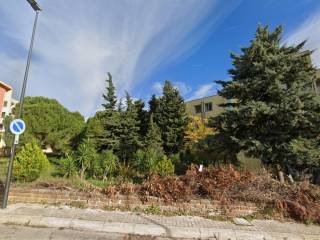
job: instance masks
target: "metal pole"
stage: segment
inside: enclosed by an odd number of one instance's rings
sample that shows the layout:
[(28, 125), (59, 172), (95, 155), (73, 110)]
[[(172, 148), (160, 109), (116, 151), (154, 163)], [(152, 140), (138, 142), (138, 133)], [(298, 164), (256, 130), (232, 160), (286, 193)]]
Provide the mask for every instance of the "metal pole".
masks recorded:
[[(22, 89), (20, 97), (19, 108), (17, 117), (21, 119), (23, 104), (28, 76), (30, 66), (33, 47), (34, 39), (37, 23), (39, 11), (36, 11), (32, 34), (29, 50), (28, 55), (26, 67), (24, 77)], [(3, 209), (7, 207), (8, 198), (10, 186), (12, 175), (13, 166), (13, 162), (15, 155), (17, 144), (14, 139), (13, 141), (13, 145), (12, 146), (10, 158), (7, 170), (7, 174), (6, 178), (5, 189), (2, 205)]]

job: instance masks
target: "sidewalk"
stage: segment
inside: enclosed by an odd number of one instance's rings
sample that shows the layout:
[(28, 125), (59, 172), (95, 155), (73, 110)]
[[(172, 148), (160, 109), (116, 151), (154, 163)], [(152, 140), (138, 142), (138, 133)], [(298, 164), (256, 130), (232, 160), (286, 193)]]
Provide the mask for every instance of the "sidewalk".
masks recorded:
[(210, 220), (199, 217), (181, 216), (168, 217), (162, 216), (141, 214), (126, 212), (107, 211), (92, 209), (77, 209), (66, 207), (60, 207), (46, 206), (31, 204), (14, 204), (9, 206), (4, 210), (0, 210), (0, 224), (10, 224), (36, 227), (61, 228), (80, 230), (85, 230), (98, 232), (137, 235), (141, 235), (165, 238), (190, 239), (195, 238), (199, 239), (236, 240), (253, 240), (257, 239), (264, 240), (274, 239), (289, 240), (293, 239), (320, 240), (320, 226), (307, 226), (303, 224), (291, 223), (282, 223), (277, 221), (265, 220), (255, 220), (250, 223), (253, 225), (237, 225), (231, 222), (215, 221)]

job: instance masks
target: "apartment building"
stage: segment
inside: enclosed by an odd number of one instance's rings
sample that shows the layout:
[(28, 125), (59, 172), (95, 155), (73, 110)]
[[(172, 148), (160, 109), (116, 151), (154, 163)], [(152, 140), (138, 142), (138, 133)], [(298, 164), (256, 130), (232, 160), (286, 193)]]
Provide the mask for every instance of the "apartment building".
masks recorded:
[(13, 90), (12, 87), (1, 81), (0, 82), (0, 128), (0, 148), (3, 148), (5, 145), (5, 143), (3, 139), (4, 133), (5, 132), (4, 121), (5, 117), (10, 115), (14, 106), (17, 104), (17, 101), (12, 98), (12, 94)]
[(193, 116), (197, 116), (203, 118), (207, 118), (216, 116), (225, 110), (221, 107), (219, 105), (227, 102), (227, 100), (222, 97), (218, 95), (213, 95), (215, 96), (210, 96), (202, 98), (189, 101), (186, 102), (186, 109), (189, 115)]
[[(186, 103), (186, 109), (188, 114), (192, 116), (197, 116), (203, 118), (207, 118), (216, 116), (225, 110), (221, 107), (219, 105), (227, 102), (229, 100), (227, 100), (222, 97), (218, 95), (212, 95), (214, 96), (210, 96), (198, 99), (188, 101), (184, 102)], [(312, 87), (316, 94), (320, 95), (320, 69), (318, 69), (317, 72), (317, 77), (318, 79), (314, 82), (313, 87)], [(311, 62), (311, 58), (309, 61)]]

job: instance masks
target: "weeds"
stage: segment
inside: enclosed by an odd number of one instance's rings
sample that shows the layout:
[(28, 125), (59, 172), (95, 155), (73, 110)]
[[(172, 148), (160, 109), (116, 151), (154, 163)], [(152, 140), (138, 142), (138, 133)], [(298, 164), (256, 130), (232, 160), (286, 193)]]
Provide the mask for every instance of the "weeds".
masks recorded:
[(148, 206), (144, 211), (148, 214), (159, 215), (161, 214), (161, 210), (159, 206), (155, 205), (151, 204), (153, 205)]
[(83, 209), (87, 208), (87, 204), (83, 201), (74, 201), (70, 202), (69, 206), (70, 204), (70, 208), (71, 207)]

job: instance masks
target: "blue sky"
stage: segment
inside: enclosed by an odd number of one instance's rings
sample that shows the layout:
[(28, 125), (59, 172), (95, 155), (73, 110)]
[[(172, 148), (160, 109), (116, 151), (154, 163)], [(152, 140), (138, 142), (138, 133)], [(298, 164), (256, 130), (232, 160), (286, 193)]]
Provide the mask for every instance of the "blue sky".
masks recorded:
[[(44, 10), (39, 17), (39, 22), (34, 49), (34, 56), (28, 81), (27, 95), (35, 96), (40, 95), (55, 98), (72, 111), (79, 111), (86, 116), (93, 115), (96, 110), (100, 109), (105, 83), (106, 72), (112, 72), (119, 96), (123, 96), (126, 89), (135, 98), (142, 98), (147, 101), (153, 93), (159, 95), (164, 80), (170, 79), (187, 100), (215, 94), (217, 89), (213, 81), (219, 79), (229, 79), (227, 72), (231, 65), (229, 52), (239, 52), (240, 46), (247, 46), (254, 35), (258, 23), (267, 24), (272, 28), (280, 24), (284, 25), (283, 43), (294, 44), (308, 38), (306, 49), (317, 49), (320, 45), (320, 0), (314, 0), (158, 0), (37, 0)], [(34, 14), (25, 0), (0, 1), (0, 80), (12, 85), (15, 89), (15, 96), (18, 97), (21, 87)], [(320, 49), (313, 54), (313, 63), (320, 67)]]

